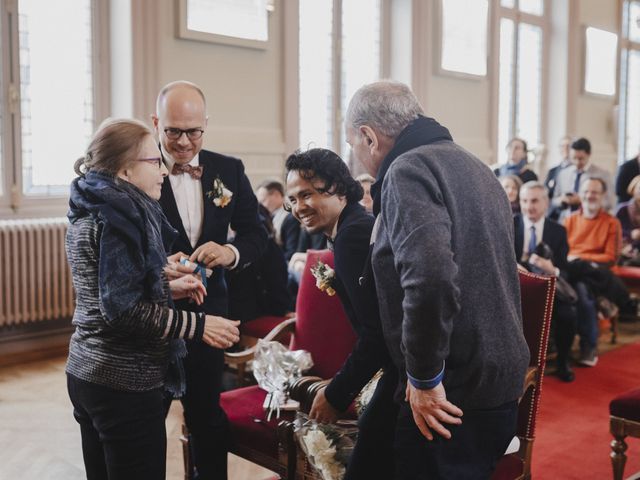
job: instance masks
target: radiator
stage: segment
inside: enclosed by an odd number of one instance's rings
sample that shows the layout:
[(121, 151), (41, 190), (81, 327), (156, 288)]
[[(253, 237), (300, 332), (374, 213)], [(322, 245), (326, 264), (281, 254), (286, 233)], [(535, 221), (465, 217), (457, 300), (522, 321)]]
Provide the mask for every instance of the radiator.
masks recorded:
[(10, 326), (63, 318), (72, 316), (75, 304), (70, 272), (66, 258), (64, 246), (68, 220), (64, 218), (47, 219), (0, 220), (0, 328)]

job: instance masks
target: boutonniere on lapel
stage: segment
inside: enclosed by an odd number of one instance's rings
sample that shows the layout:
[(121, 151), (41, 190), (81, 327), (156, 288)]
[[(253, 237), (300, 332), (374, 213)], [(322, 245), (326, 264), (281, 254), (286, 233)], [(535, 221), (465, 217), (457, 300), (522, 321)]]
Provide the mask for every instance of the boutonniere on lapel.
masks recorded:
[(213, 186), (212, 190), (206, 192), (206, 196), (213, 199), (213, 203), (218, 207), (223, 208), (227, 206), (230, 202), (234, 193), (227, 189), (222, 180), (217, 175), (213, 182)]
[(317, 262), (310, 270), (312, 274), (316, 280), (316, 287), (321, 291), (325, 291), (329, 296), (333, 296), (336, 292), (332, 285), (335, 278), (335, 271), (330, 267), (319, 259)]

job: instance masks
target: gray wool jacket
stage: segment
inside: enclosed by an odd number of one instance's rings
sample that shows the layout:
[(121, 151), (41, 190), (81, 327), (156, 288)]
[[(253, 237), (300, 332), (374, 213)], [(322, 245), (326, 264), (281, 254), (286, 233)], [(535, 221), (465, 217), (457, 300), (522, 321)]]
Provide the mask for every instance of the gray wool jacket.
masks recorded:
[(437, 376), (445, 365), (443, 383), (449, 400), (463, 409), (492, 408), (516, 399), (521, 395), (524, 377), (529, 361), (529, 351), (523, 335), (519, 283), (513, 245), (513, 223), (510, 206), (502, 188), (491, 170), (471, 154), (451, 141), (437, 141), (410, 150), (394, 159), (383, 178), (380, 214), (374, 234), (372, 261), (384, 332), (392, 358), (403, 376), (397, 394), (399, 400), (403, 398), (407, 372), (414, 378), (428, 380)]

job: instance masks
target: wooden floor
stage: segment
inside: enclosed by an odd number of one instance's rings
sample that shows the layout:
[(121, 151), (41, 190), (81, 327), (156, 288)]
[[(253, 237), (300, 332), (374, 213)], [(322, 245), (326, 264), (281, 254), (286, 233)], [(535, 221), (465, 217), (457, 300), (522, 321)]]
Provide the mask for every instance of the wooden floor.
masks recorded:
[[(66, 357), (59, 357), (52, 359), (35, 361), (12, 366), (0, 367), (0, 479), (36, 480), (73, 480), (85, 478), (81, 450), (79, 428), (72, 416), (72, 408), (66, 392), (66, 378), (64, 372)], [(167, 479), (183, 479), (182, 452), (179, 437), (181, 422), (181, 405), (175, 401), (167, 420), (168, 447), (167, 464)], [(229, 461), (229, 480), (264, 480), (274, 478), (274, 474), (230, 454)], [(621, 324), (618, 345), (623, 345), (640, 339), (640, 323)], [(599, 347), (601, 353), (618, 346), (608, 344), (610, 336), (604, 331), (600, 338)], [(571, 385), (567, 385), (567, 393), (571, 393)]]
[[(85, 478), (81, 449), (79, 428), (72, 415), (72, 408), (66, 392), (66, 378), (64, 372), (66, 357), (0, 368), (0, 479), (37, 480), (77, 480)], [(181, 422), (181, 406), (175, 401), (167, 419), (168, 448), (167, 461), (167, 479), (183, 479), (182, 452), (179, 437)], [(230, 454), (229, 463), (229, 480), (263, 480), (273, 478), (275, 474)]]

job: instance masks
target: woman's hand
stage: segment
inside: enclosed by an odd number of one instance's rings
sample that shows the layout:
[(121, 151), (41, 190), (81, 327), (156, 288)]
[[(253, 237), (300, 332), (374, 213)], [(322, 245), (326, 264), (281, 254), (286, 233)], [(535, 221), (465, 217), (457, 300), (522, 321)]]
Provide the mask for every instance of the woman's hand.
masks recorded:
[(201, 281), (192, 275), (187, 275), (174, 279), (169, 282), (172, 298), (175, 300), (189, 298), (198, 305), (202, 304), (207, 293), (205, 288)]
[(636, 241), (640, 240), (640, 228), (637, 228), (632, 230), (630, 235), (632, 240), (635, 241)]
[(188, 258), (188, 256), (181, 252), (178, 252), (174, 254), (167, 257), (168, 263), (164, 268), (164, 271), (167, 277), (171, 281), (180, 278), (186, 275), (191, 275), (197, 267), (196, 265), (187, 266), (180, 264), (180, 258)]
[(229, 320), (222, 317), (210, 315), (206, 315), (205, 320), (205, 324), (203, 336), (203, 341), (213, 347), (224, 349), (231, 347), (235, 343), (239, 341), (240, 335), (238, 328), (240, 321)]

